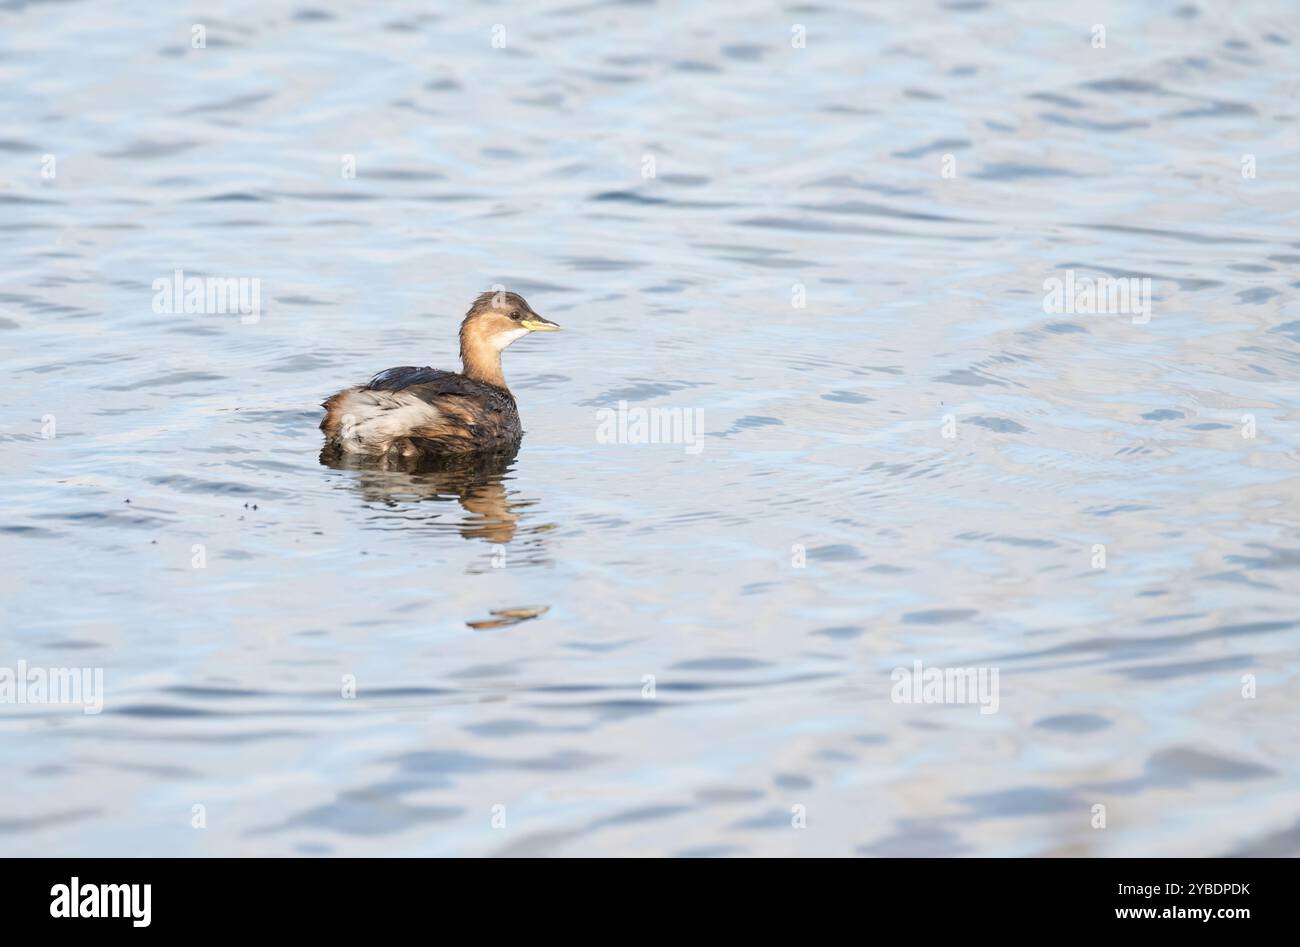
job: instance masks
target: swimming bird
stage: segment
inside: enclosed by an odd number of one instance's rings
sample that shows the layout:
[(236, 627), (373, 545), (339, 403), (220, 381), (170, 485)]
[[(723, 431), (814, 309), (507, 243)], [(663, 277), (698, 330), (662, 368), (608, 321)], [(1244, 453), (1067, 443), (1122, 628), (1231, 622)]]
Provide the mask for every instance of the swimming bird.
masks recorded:
[(459, 327), (461, 373), (407, 366), (383, 370), (364, 385), (344, 389), (322, 402), (326, 412), (320, 426), (326, 437), (325, 451), (381, 460), (418, 460), (514, 450), (523, 435), (514, 395), (509, 391), (501, 369), (501, 352), (518, 339), (533, 332), (553, 332), (561, 327), (539, 315), (518, 293), (499, 291), (479, 294)]

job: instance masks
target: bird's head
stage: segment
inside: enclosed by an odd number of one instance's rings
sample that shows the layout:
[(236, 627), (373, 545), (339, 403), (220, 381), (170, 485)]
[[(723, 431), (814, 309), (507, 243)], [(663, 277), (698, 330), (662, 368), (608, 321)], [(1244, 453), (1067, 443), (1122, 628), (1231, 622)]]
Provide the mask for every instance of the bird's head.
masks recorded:
[(555, 332), (561, 327), (537, 314), (522, 296), (514, 292), (498, 291), (484, 293), (477, 297), (464, 318), (460, 330), (461, 353), (487, 352), (498, 353), (518, 339), (533, 332)]

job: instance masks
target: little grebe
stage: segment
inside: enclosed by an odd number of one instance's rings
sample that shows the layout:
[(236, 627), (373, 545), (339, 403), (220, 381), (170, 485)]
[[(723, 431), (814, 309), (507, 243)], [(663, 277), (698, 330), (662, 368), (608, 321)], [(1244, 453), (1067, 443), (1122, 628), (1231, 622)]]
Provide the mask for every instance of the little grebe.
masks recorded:
[(504, 348), (533, 331), (556, 331), (561, 327), (538, 315), (520, 295), (510, 292), (481, 293), (468, 311), (459, 330), (462, 373), (407, 366), (392, 368), (375, 375), (367, 384), (338, 392), (322, 403), (327, 412), (320, 426), (326, 437), (325, 450), (378, 459), (418, 459), (508, 450), (518, 445), (522, 432), (515, 399), (506, 386), (499, 357)]

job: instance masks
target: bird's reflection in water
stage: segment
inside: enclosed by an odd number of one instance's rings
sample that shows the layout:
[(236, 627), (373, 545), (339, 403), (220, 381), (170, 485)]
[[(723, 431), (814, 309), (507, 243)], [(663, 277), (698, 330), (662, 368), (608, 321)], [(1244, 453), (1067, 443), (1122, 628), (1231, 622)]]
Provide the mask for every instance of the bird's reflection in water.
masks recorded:
[[(386, 458), (382, 461), (364, 460), (327, 449), (320, 454), (320, 463), (334, 469), (355, 471), (353, 486), (367, 502), (383, 504), (390, 509), (410, 509), (412, 502), (457, 500), (467, 515), (456, 524), (457, 531), (466, 539), (506, 545), (515, 538), (522, 512), (533, 503), (513, 499), (505, 483), (517, 452), (516, 448), (501, 453), (425, 460)], [(536, 526), (525, 531), (529, 535), (547, 530), (552, 526)]]

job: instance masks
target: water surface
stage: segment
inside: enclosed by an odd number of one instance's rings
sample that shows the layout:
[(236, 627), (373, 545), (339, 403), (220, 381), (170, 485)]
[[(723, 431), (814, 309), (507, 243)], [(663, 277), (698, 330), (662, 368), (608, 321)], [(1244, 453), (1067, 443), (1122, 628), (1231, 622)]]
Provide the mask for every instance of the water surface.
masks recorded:
[[(0, 704), (0, 853), (28, 855), (1165, 855), (1298, 854), (1300, 366), (1297, 15), (1287, 2), (780, 4), (571, 3), (372, 7), (330, 2), (225, 4), (200, 18), (167, 4), (0, 4), (0, 471), (3, 475), (0, 665), (103, 668), (105, 709)], [(456, 324), (473, 296), (500, 282), (566, 329), (517, 343), (504, 362), (528, 431), (520, 453), (497, 469), (458, 476), (336, 468), (318, 462), (321, 398), (393, 364), (454, 366)], [(999, 710), (892, 702), (892, 669), (924, 665), (999, 669)], [(1150, 278), (1152, 318), (1043, 312), (1044, 281), (1066, 274)], [(176, 272), (260, 280), (261, 316), (155, 311), (153, 283)], [(601, 439), (597, 411), (618, 404), (698, 415), (702, 449)]]

